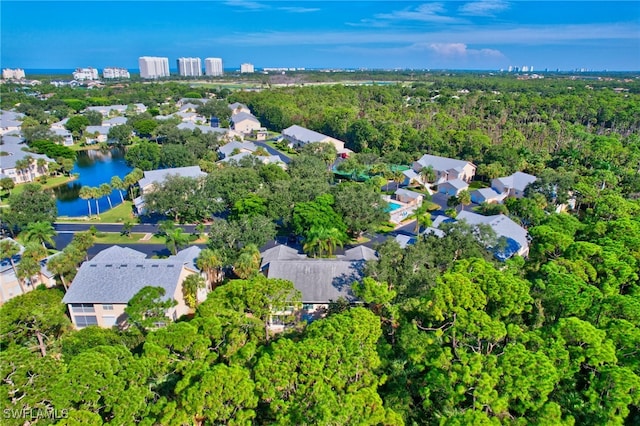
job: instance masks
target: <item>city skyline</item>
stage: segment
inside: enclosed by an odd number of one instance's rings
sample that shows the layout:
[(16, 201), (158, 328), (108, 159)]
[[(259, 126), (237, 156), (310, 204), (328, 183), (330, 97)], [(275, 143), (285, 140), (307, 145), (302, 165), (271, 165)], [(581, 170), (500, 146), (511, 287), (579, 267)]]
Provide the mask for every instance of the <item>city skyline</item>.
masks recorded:
[(506, 69), (510, 66), (531, 66), (535, 69), (640, 71), (640, 4), (632, 1), (608, 2), (590, 1), (540, 2), (495, 0), (426, 2), (406, 1), (316, 1), (223, 0), (186, 2), (163, 1), (69, 2), (3, 1), (1, 20), (1, 60), (3, 68), (54, 69), (121, 67), (135, 70), (140, 56), (222, 58), (227, 69), (239, 69), (242, 63), (253, 63), (256, 69), (271, 67), (401, 69)]

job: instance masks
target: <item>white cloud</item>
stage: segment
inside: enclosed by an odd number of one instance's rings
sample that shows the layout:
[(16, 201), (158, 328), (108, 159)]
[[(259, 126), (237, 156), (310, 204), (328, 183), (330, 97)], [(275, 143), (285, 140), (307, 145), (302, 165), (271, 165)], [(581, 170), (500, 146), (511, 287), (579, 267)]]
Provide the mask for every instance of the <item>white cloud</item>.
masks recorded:
[(380, 44), (384, 45), (397, 44), (409, 45), (414, 44), (450, 44), (451, 40), (468, 45), (488, 45), (501, 46), (522, 44), (529, 45), (555, 45), (583, 41), (625, 39), (637, 40), (637, 26), (630, 22), (629, 24), (587, 24), (573, 25), (486, 27), (459, 26), (455, 30), (433, 31), (394, 31), (372, 30), (285, 32), (281, 31), (226, 34), (207, 40), (202, 40), (203, 43), (217, 42), (231, 45), (262, 46), (310, 45), (367, 45)]
[(292, 13), (305, 13), (316, 12), (320, 10), (319, 8), (315, 8), (295, 7), (279, 7), (278, 10), (280, 10)]
[(502, 0), (482, 0), (478, 1), (472, 2), (462, 5), (459, 9), (459, 11), (462, 15), (477, 16), (484, 16), (493, 17), (498, 12), (500, 12), (509, 8), (509, 4)]
[[(500, 58), (504, 56), (499, 50), (491, 49), (469, 49), (465, 43), (432, 43), (425, 46), (428, 49), (440, 56), (447, 57), (467, 57), (471, 56), (478, 57), (478, 56), (487, 57)], [(418, 45), (413, 47), (418, 47)]]
[(224, 4), (231, 7), (242, 8), (255, 11), (263, 9), (268, 8), (268, 6), (254, 1), (246, 0), (227, 0)]
[(405, 9), (382, 14), (378, 14), (374, 16), (376, 19), (394, 21), (413, 21), (439, 23), (450, 23), (458, 21), (456, 18), (444, 15), (445, 9), (442, 3), (428, 3), (420, 5), (416, 8), (405, 8)]

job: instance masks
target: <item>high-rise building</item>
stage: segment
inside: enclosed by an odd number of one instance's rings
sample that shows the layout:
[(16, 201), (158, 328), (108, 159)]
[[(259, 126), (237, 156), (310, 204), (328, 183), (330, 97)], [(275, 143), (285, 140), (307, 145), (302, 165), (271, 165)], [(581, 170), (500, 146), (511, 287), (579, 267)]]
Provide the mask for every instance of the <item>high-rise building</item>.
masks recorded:
[(140, 77), (146, 79), (152, 79), (166, 77), (170, 77), (168, 58), (164, 57), (151, 57), (145, 56), (139, 58)]
[(126, 79), (130, 78), (130, 74), (128, 70), (125, 68), (108, 67), (103, 69), (103, 78), (106, 79)]
[(181, 76), (202, 76), (201, 58), (187, 58), (183, 57), (178, 59), (177, 62), (180, 77)]
[(25, 77), (25, 73), (23, 69), (9, 69), (7, 68), (2, 70), (2, 78), (5, 79), (13, 79), (17, 80), (24, 79)]
[(254, 65), (249, 63), (244, 63), (242, 64), (241, 65), (240, 72), (243, 73), (253, 73), (255, 72), (254, 67)]
[(78, 81), (89, 80), (98, 80), (99, 77), (97, 69), (89, 67), (85, 68), (78, 68), (72, 73), (74, 80), (80, 80)]
[(208, 76), (223, 76), (223, 66), (221, 58), (205, 58), (205, 74)]

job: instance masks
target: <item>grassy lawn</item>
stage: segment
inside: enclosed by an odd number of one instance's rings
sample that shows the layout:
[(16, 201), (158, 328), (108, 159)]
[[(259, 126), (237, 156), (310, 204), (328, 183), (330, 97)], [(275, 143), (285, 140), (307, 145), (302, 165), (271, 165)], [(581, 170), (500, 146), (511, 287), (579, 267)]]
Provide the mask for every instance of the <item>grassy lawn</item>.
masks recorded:
[[(130, 236), (126, 236), (119, 233), (110, 233), (98, 233), (96, 237), (95, 243), (100, 244), (165, 244), (165, 238), (154, 235), (149, 240), (141, 240), (147, 234), (143, 233), (131, 233)], [(190, 244), (206, 244), (208, 240), (206, 236), (202, 238), (198, 238), (194, 235), (190, 235)]]
[(145, 235), (145, 233), (131, 233), (130, 236), (125, 236), (118, 233), (100, 233), (96, 236), (95, 243), (100, 244), (165, 244), (165, 239), (162, 237), (153, 236), (148, 240), (143, 241), (141, 240)]
[(120, 204), (109, 210), (103, 213), (101, 213), (99, 217), (94, 215), (90, 219), (87, 217), (66, 217), (62, 216), (57, 219), (61, 222), (82, 223), (123, 223), (127, 220), (135, 224), (139, 223), (139, 219), (132, 214), (132, 202), (125, 200), (125, 202)]
[(469, 185), (469, 191), (482, 188), (488, 187), (491, 186), (487, 183), (479, 181), (472, 181)]
[[(43, 189), (50, 189), (67, 183), (77, 179), (77, 176), (66, 176), (48, 177), (46, 183), (43, 184), (40, 180), (41, 178), (36, 179), (36, 181), (31, 183), (36, 183), (42, 186)], [(23, 192), (25, 187), (28, 183), (22, 183), (17, 185), (11, 190), (11, 194), (19, 194)], [(8, 191), (3, 191), (0, 195), (3, 199), (8, 196)]]
[(287, 147), (279, 146), (273, 141), (265, 141), (266, 144), (273, 148), (282, 152), (288, 156), (290, 157), (294, 157), (298, 155), (296, 151), (292, 149)]
[(75, 151), (97, 150), (101, 149), (101, 144), (83, 145), (85, 144), (78, 143), (74, 143), (74, 145), (67, 147)]

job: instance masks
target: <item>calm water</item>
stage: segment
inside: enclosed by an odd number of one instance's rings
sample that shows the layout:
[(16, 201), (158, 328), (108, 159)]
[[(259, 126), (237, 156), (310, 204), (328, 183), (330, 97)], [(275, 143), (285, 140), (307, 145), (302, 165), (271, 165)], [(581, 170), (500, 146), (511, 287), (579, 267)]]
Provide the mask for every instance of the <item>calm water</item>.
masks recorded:
[[(122, 149), (113, 148), (105, 151), (98, 150), (82, 151), (78, 152), (78, 157), (72, 173), (80, 173), (79, 178), (67, 184), (54, 189), (57, 199), (58, 216), (84, 216), (88, 215), (87, 201), (78, 197), (81, 186), (99, 187), (103, 183), (110, 183), (112, 177), (116, 175), (123, 178), (133, 169), (124, 162), (124, 153)], [(98, 200), (99, 207), (101, 213), (109, 210), (109, 204), (106, 196)], [(121, 200), (118, 190), (113, 190), (110, 196), (113, 206), (120, 204)], [(95, 201), (90, 199), (92, 214), (96, 213)]]

